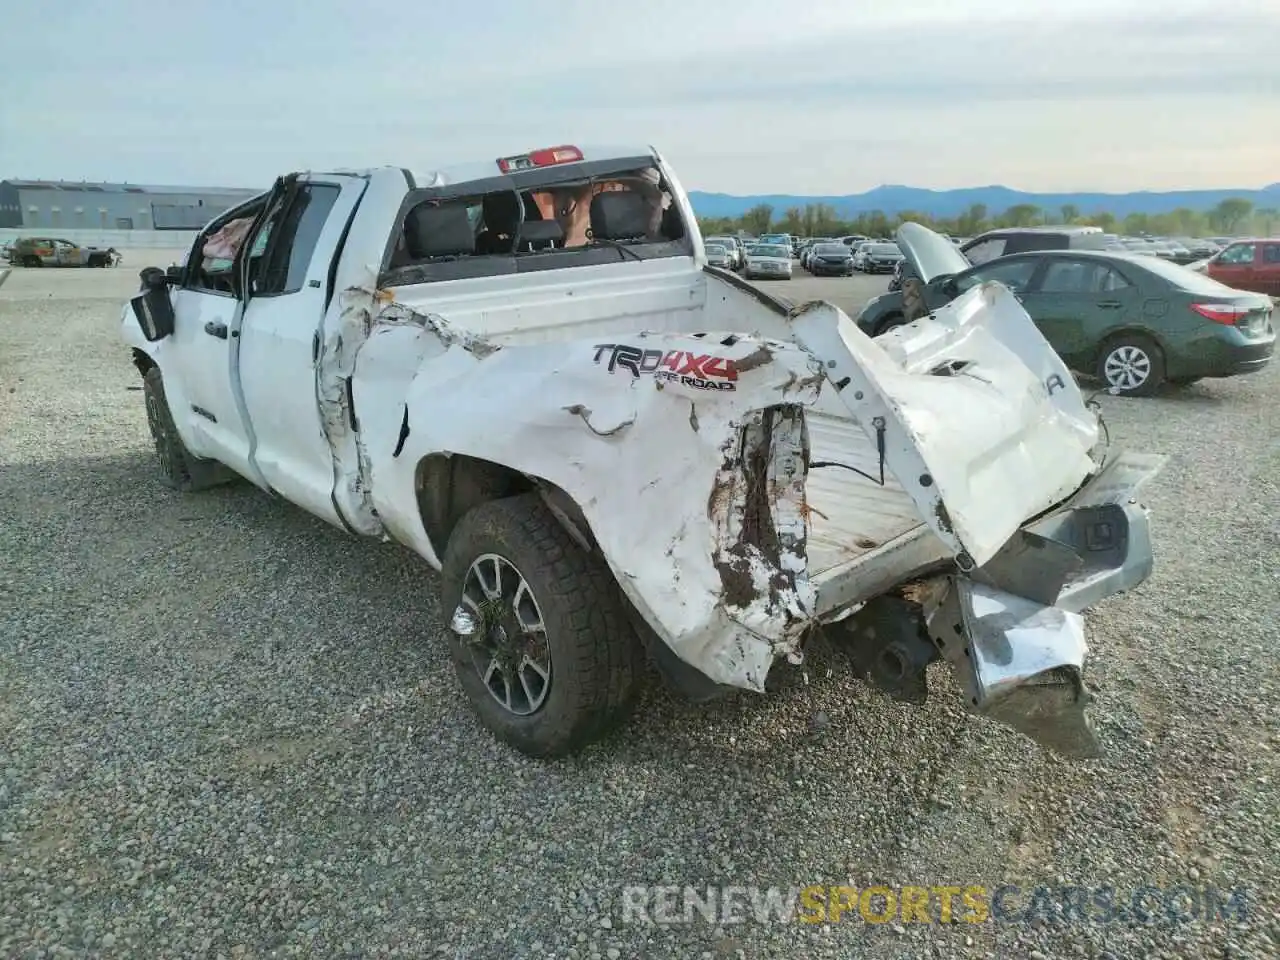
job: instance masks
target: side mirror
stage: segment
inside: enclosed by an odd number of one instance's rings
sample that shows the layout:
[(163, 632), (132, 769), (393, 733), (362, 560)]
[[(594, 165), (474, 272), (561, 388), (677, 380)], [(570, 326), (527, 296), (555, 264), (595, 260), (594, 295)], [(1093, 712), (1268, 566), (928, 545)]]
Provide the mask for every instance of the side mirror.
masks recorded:
[(131, 307), (145, 338), (152, 343), (174, 333), (175, 314), (169, 296), (166, 273), (158, 268), (150, 267), (140, 272), (142, 283), (142, 291), (130, 299)]

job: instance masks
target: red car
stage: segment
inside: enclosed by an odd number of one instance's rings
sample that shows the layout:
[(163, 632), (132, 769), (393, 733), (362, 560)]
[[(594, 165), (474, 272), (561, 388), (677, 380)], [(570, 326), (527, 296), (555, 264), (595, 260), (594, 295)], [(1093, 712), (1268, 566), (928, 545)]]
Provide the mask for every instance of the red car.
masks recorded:
[(1235, 289), (1256, 292), (1280, 298), (1280, 239), (1235, 240), (1208, 262), (1207, 272), (1211, 278)]

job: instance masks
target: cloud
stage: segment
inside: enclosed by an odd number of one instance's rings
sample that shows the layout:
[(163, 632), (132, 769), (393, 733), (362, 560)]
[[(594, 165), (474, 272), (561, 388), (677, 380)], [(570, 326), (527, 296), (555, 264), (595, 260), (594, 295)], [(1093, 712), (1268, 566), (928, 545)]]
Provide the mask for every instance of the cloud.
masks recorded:
[(10, 52), (0, 83), (0, 175), (261, 185), (283, 169), (392, 163), (423, 169), (560, 142), (653, 143), (675, 162), (685, 186), (732, 192), (846, 193), (891, 181), (939, 187), (998, 182), (1031, 189), (1119, 189), (1246, 185), (1275, 181), (1280, 132), (1273, 121), (1280, 66), (1267, 42), (1280, 29), (1280, 15), (1194, 0), (1077, 0), (1070, 4), (1029, 6), (1020, 0), (920, 0), (888, 10), (848, 1), (789, 5), (777, 0), (658, 0), (622, 5), (583, 0), (465, 5), (364, 0), (356, 6), (324, 0), (154, 2), (121, 0), (55, 19), (27, 4), (5, 15)]

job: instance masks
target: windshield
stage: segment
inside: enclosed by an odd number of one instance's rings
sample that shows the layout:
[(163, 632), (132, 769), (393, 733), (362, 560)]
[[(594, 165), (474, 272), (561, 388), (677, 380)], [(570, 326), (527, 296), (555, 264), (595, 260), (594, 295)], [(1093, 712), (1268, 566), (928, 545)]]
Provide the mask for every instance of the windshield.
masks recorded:
[(707, 255), (718, 255), (722, 256), (727, 254), (727, 248), (721, 244), (711, 243), (713, 244), (706, 244), (705, 248)]
[(815, 250), (819, 255), (830, 256), (839, 256), (844, 257), (849, 253), (849, 249), (845, 245), (837, 243), (824, 243), (816, 246)]
[(882, 256), (893, 255), (900, 255), (900, 249), (894, 244), (873, 244), (866, 248), (869, 253)]
[(762, 244), (754, 247), (752, 251), (753, 255), (761, 257), (767, 257), (790, 258), (790, 249), (782, 245)]

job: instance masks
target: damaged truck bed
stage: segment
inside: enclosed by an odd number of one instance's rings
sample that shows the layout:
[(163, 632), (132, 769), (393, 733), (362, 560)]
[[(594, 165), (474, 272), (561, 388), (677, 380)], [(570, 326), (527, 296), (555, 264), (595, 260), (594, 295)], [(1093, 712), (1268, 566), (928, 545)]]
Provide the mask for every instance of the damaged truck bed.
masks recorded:
[[(400, 170), (282, 177), (270, 191), (209, 225), (182, 268), (148, 272), (122, 323), (147, 388), (148, 411), (164, 477), (190, 490), (239, 475), (354, 534), (400, 541), (441, 571), (450, 652), (478, 717), (498, 736), (533, 755), (563, 754), (600, 735), (630, 704), (645, 651), (693, 697), (738, 687), (761, 692), (776, 661), (798, 662), (815, 630), (824, 630), (848, 652), (854, 672), (900, 699), (921, 700), (930, 662), (949, 661), (970, 707), (1068, 756), (1097, 755), (1084, 684), (1085, 608), (1148, 577), (1153, 562), (1139, 487), (1160, 468), (1160, 458), (1106, 450), (1096, 415), (1012, 294), (994, 282), (975, 288), (933, 315), (872, 341), (836, 307), (819, 301), (788, 309), (731, 275), (707, 266), (689, 202), (671, 170), (653, 150), (595, 152), (561, 147), (416, 178)], [(248, 223), (223, 289), (213, 290), (201, 242), (237, 218)], [(311, 251), (289, 246), (302, 234), (317, 238)], [(192, 374), (226, 367), (225, 383)], [(246, 239), (271, 230), (264, 246)]]

